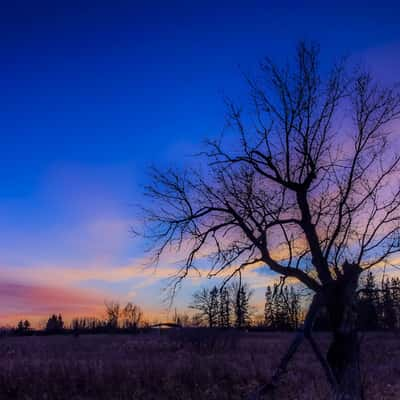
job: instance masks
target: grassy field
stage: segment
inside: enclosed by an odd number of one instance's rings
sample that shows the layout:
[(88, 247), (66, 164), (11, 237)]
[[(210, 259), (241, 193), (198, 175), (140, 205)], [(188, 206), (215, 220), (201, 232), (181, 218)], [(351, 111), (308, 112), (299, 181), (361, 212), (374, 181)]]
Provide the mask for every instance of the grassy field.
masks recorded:
[[(211, 400), (240, 399), (258, 384), (267, 382), (272, 370), (279, 360), (292, 336), (286, 333), (202, 334), (190, 332), (170, 332), (161, 334), (157, 333), (130, 335), (97, 335), (33, 337), (6, 337), (0, 339), (0, 399), (62, 400), (101, 399), (107, 400), (146, 399), (206, 399)], [(368, 400), (400, 399), (400, 337), (393, 334), (367, 334), (363, 340), (362, 348), (364, 385)], [(291, 365), (288, 373), (282, 382), (278, 399), (327, 399), (327, 386), (313, 355), (305, 343)], [(317, 340), (325, 347), (327, 337), (321, 334)]]

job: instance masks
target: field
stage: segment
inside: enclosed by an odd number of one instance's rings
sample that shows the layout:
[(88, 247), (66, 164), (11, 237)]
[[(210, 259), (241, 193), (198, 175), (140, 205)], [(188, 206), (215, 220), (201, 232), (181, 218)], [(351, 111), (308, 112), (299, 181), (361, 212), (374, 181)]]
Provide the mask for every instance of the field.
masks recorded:
[[(0, 399), (47, 400), (65, 400), (102, 399), (106, 400), (161, 399), (206, 399), (210, 400), (241, 399), (258, 384), (266, 382), (292, 336), (288, 333), (226, 333), (211, 334), (203, 332), (171, 332), (131, 335), (103, 335), (16, 337), (0, 338)], [(362, 347), (364, 385), (367, 400), (399, 399), (400, 394), (400, 339), (397, 334), (368, 334), (364, 337)], [(327, 386), (313, 355), (307, 345), (303, 344), (280, 387), (278, 399), (327, 399)], [(328, 338), (321, 333), (317, 340), (324, 346)]]

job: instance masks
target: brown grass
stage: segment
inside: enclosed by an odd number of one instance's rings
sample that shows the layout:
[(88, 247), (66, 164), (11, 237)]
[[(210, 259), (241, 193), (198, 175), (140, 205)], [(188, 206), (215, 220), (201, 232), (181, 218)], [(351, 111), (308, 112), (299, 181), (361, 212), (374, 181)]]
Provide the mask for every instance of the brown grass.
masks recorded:
[[(292, 336), (288, 334), (251, 333), (238, 335), (228, 340), (220, 335), (217, 339), (203, 338), (199, 340), (185, 334), (176, 333), (162, 334), (152, 333), (133, 336), (119, 335), (29, 337), (0, 338), (0, 399), (47, 400), (72, 400), (95, 399), (114, 400), (169, 399), (174, 400), (205, 399), (209, 400), (240, 399), (258, 384), (267, 382)], [(368, 334), (364, 339), (362, 348), (365, 388), (368, 400), (400, 399), (400, 338), (392, 334)], [(288, 373), (282, 382), (278, 398), (297, 400), (327, 399), (328, 388), (315, 358), (305, 343), (291, 365)], [(326, 346), (327, 336), (322, 334), (317, 336), (322, 346)]]

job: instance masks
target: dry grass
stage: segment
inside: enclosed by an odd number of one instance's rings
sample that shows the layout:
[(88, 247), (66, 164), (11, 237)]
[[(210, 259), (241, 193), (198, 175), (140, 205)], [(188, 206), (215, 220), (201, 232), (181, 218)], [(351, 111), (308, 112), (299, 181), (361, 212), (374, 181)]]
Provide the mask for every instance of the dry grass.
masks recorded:
[[(291, 334), (250, 333), (227, 339), (223, 337), (195, 340), (189, 334), (151, 334), (131, 336), (115, 335), (79, 336), (26, 337), (0, 338), (0, 399), (61, 400), (96, 399), (113, 400), (170, 399), (176, 400), (203, 399), (214, 400), (240, 399), (256, 385), (266, 382), (291, 338)], [(367, 400), (400, 399), (400, 338), (392, 334), (367, 334), (363, 342), (363, 370)], [(327, 386), (313, 355), (307, 345), (302, 346), (280, 388), (281, 399), (327, 399)], [(327, 337), (319, 334), (318, 339), (324, 346)]]

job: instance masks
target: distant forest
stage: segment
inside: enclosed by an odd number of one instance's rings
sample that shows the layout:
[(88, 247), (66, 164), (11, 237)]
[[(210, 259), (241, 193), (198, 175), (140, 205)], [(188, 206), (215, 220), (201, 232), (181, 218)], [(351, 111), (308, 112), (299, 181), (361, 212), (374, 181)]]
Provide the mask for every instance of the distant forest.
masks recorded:
[[(146, 321), (140, 307), (129, 302), (123, 307), (117, 302), (111, 302), (105, 303), (105, 318), (89, 317), (78, 317), (73, 319), (70, 324), (66, 325), (61, 314), (54, 314), (49, 317), (45, 325), (40, 329), (32, 329), (31, 324), (28, 320), (20, 320), (15, 328), (2, 328), (1, 333), (5, 335), (59, 334), (110, 333), (133, 333), (144, 332), (155, 327), (201, 327), (225, 329), (239, 329), (277, 331), (294, 331), (301, 326), (311, 296), (293, 286), (287, 285), (283, 282), (266, 287), (263, 315), (251, 305), (252, 292), (246, 284), (234, 284), (221, 288), (215, 286), (211, 288), (202, 288), (194, 293), (189, 308), (195, 312), (191, 314), (175, 312), (170, 322), (151, 324)], [(369, 271), (358, 290), (358, 301), (356, 310), (359, 329), (363, 331), (400, 330), (400, 277), (382, 279), (378, 284), (375, 276)], [(327, 314), (323, 309), (315, 320), (314, 330), (329, 330), (330, 322)]]

